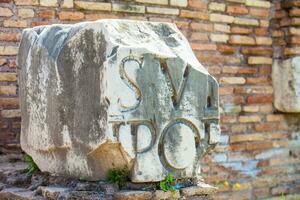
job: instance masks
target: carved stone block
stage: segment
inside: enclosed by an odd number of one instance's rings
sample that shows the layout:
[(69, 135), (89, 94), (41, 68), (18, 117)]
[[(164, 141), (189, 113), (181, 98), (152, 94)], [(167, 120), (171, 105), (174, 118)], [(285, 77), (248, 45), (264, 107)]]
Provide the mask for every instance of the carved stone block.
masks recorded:
[(300, 112), (300, 57), (295, 57), (283, 61), (279, 60), (275, 60), (272, 70), (272, 76), (274, 91), (274, 104), (276, 108), (280, 111), (285, 112), (296, 113)]
[(216, 144), (220, 133), (218, 101), (218, 85), (216, 81), (197, 60), (187, 41), (174, 24), (123, 20), (102, 20), (94, 22), (88, 22), (71, 25), (59, 25), (43, 26), (24, 30), (19, 50), (18, 61), (22, 119), (21, 145), (24, 151), (31, 155), (42, 171), (79, 177), (84, 179), (93, 180), (105, 179), (108, 169), (126, 166), (130, 169), (132, 182), (150, 182), (163, 180), (167, 173), (172, 173), (178, 178), (187, 178), (196, 176), (200, 171), (200, 158), (208, 149)]

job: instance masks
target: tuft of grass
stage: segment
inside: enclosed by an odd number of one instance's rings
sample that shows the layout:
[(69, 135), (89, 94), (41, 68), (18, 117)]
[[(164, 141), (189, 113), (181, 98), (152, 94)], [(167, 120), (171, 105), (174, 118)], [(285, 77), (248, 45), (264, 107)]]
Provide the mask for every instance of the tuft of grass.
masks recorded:
[(112, 183), (116, 184), (120, 187), (123, 187), (128, 180), (129, 182), (129, 177), (130, 173), (127, 167), (122, 167), (124, 168), (114, 168), (109, 170), (107, 176), (107, 180)]
[(26, 173), (29, 175), (31, 175), (35, 172), (40, 171), (40, 170), (37, 165), (34, 161), (30, 155), (26, 154), (25, 153), (24, 160), (28, 163), (28, 167), (26, 169)]
[(169, 173), (170, 174), (167, 174), (164, 180), (160, 181), (159, 185), (160, 189), (164, 191), (168, 191), (175, 192), (176, 188), (175, 190), (175, 179), (173, 174)]

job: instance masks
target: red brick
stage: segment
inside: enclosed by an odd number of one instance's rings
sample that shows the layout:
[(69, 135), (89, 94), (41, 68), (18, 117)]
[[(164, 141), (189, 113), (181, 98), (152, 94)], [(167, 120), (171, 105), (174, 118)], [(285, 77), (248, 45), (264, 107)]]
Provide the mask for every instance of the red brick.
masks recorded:
[(275, 18), (278, 19), (287, 17), (288, 14), (287, 13), (285, 10), (277, 10), (275, 13)]
[(261, 103), (269, 103), (273, 102), (273, 95), (258, 95), (256, 96), (250, 96), (247, 98), (247, 102), (250, 104)]
[(240, 63), (240, 59), (236, 57), (227, 56), (213, 55), (205, 55), (201, 54), (197, 56), (198, 59), (203, 62), (214, 63), (234, 63), (232, 64)]
[(230, 38), (229, 43), (234, 44), (249, 45), (254, 45), (255, 43), (255, 41), (253, 37), (246, 36), (240, 35), (231, 35)]
[(300, 9), (299, 8), (296, 8), (289, 10), (289, 16), (300, 16)]
[(67, 11), (63, 11), (59, 13), (59, 19), (62, 20), (68, 20), (73, 21), (82, 20), (84, 18), (84, 14), (81, 12), (75, 12)]
[(20, 40), (21, 35), (20, 33), (12, 32), (0, 32), (0, 40), (7, 41), (11, 41), (15, 42)]
[(268, 35), (268, 29), (266, 28), (255, 28), (255, 31), (254, 31), (257, 36), (264, 36)]
[(253, 29), (252, 31), (252, 28), (246, 28), (237, 26), (233, 26), (231, 29), (231, 33), (236, 34), (248, 34), (252, 33)]
[(272, 33), (272, 37), (283, 37), (284, 36), (284, 32), (280, 30), (274, 30)]
[(268, 149), (273, 148), (273, 142), (269, 141), (265, 142), (261, 142), (257, 143), (258, 142), (252, 143), (247, 143), (246, 145), (246, 149), (250, 151), (257, 150), (264, 150)]
[(242, 133), (246, 132), (247, 128), (247, 126), (243, 124), (235, 124), (237, 125), (232, 125), (231, 128), (231, 132), (234, 133)]
[(267, 115), (267, 121), (272, 122), (278, 122), (283, 120), (284, 119), (284, 115), (280, 115), (276, 114), (278, 115), (271, 114), (269, 115)]
[(233, 123), (237, 122), (236, 116), (229, 116), (231, 115), (226, 116), (222, 115), (221, 118), (221, 122), (224, 123)]
[(220, 74), (221, 72), (221, 68), (217, 66), (210, 66), (212, 67), (208, 67), (207, 69), (210, 74)]
[(248, 134), (234, 135), (230, 136), (230, 143), (242, 142), (249, 141), (264, 141), (264, 137), (263, 134), (256, 133), (254, 134)]
[(180, 17), (189, 18), (193, 18), (198, 19), (207, 20), (209, 19), (209, 15), (206, 13), (197, 11), (181, 10), (180, 15)]
[(259, 74), (266, 75), (267, 75), (271, 74), (272, 68), (272, 66), (260, 66), (259, 69)]
[(273, 49), (270, 47), (243, 47), (241, 51), (243, 54), (250, 55), (272, 55)]
[(271, 83), (271, 79), (268, 77), (247, 77), (246, 79), (246, 83), (251, 84), (260, 84)]
[(207, 3), (202, 0), (189, 0), (189, 3), (188, 3), (190, 7), (203, 9), (207, 9)]
[(191, 35), (190, 40), (193, 41), (198, 41), (196, 40), (203, 41), (207, 41), (209, 40), (208, 35), (207, 33), (193, 32)]
[(31, 26), (33, 27), (37, 26), (46, 25), (48, 25), (52, 23), (49, 21), (33, 21), (32, 23), (31, 21)]
[(39, 17), (48, 19), (55, 18), (55, 11), (53, 10), (39, 10), (37, 13), (37, 14)]
[(246, 150), (246, 144), (244, 143), (239, 143), (237, 144), (230, 144), (229, 150), (230, 149), (232, 151), (242, 151)]
[(192, 22), (190, 26), (191, 26), (191, 29), (196, 30), (201, 30), (211, 32), (213, 31), (213, 25), (211, 24), (200, 23)]
[(204, 51), (204, 50), (211, 51), (218, 49), (216, 48), (218, 47), (214, 44), (205, 44), (195, 43), (191, 43), (191, 46), (193, 50)]
[(227, 10), (226, 12), (232, 14), (248, 14), (248, 9), (244, 6), (229, 6), (228, 5)]
[(257, 124), (255, 126), (255, 130), (260, 132), (271, 131), (286, 130), (286, 128), (287, 128), (285, 124), (281, 123), (277, 123), (279, 122), (275, 123), (271, 123)]
[(269, 11), (270, 13), (269, 9), (264, 9), (254, 8), (250, 8), (250, 10), (249, 14), (253, 16), (267, 18), (269, 15)]
[(225, 45), (218, 45), (217, 48), (218, 51), (223, 53), (226, 54), (234, 54), (235, 52), (235, 48), (231, 46)]
[(0, 98), (0, 103), (1, 107), (7, 108), (11, 108), (11, 107), (15, 108), (19, 106), (19, 99), (17, 98)]
[(293, 36), (289, 38), (288, 42), (291, 44), (296, 44), (296, 45), (300, 44), (300, 36)]
[(224, 72), (222, 73), (227, 73), (238, 74), (236, 73), (243, 74), (252, 74), (257, 73), (257, 68), (249, 67), (240, 67), (228, 66), (224, 66), (222, 71)]
[(257, 198), (266, 197), (268, 196), (270, 192), (269, 193), (269, 188), (267, 187), (263, 188), (257, 188), (253, 190), (253, 195)]

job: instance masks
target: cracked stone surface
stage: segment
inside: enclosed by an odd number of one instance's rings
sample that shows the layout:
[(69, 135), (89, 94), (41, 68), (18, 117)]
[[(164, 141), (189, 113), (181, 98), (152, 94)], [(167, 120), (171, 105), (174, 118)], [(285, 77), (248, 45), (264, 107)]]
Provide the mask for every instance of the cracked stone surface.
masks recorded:
[(62, 174), (87, 180), (105, 180), (108, 169), (126, 166), (130, 170), (132, 182), (156, 182), (164, 179), (168, 173), (173, 173), (178, 180), (197, 176), (201, 168), (200, 158), (219, 141), (220, 130), (219, 123), (219, 110), (218, 83), (197, 60), (187, 40), (174, 24), (124, 20), (100, 20), (100, 21), (58, 25), (42, 26), (24, 30), (22, 36), (18, 57), (18, 69), (20, 90), (22, 123), (21, 138), (21, 148), (32, 157), (42, 171), (58, 175)]

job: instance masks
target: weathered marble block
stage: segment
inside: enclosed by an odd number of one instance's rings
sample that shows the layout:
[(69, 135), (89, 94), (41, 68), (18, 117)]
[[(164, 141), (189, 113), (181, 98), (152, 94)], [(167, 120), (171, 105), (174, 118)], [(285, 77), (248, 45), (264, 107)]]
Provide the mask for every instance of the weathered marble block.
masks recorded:
[(149, 182), (163, 180), (168, 173), (172, 173), (178, 178), (187, 178), (197, 176), (201, 165), (200, 159), (207, 150), (218, 142), (220, 135), (218, 101), (218, 85), (216, 81), (196, 59), (187, 41), (174, 24), (123, 20), (102, 20), (94, 22), (88, 22), (71, 25), (59, 25), (43, 26), (24, 30), (19, 50), (18, 61), (22, 119), (21, 145), (23, 150), (31, 155), (42, 171), (79, 177), (83, 179), (94, 180), (105, 179), (108, 169), (126, 166), (130, 169), (132, 182)]
[(300, 57), (294, 57), (283, 61), (279, 60), (275, 60), (272, 69), (272, 76), (274, 91), (274, 104), (276, 108), (280, 111), (285, 112), (296, 113), (300, 112)]

